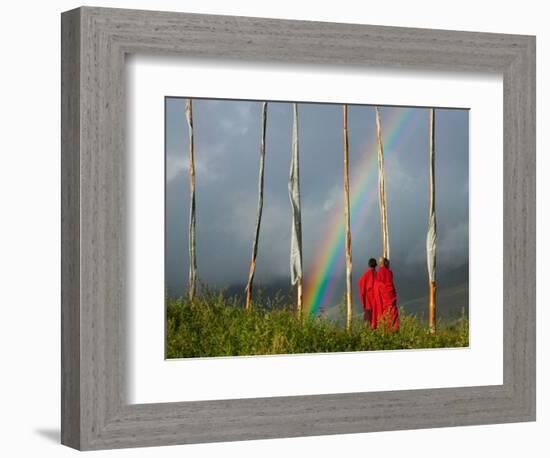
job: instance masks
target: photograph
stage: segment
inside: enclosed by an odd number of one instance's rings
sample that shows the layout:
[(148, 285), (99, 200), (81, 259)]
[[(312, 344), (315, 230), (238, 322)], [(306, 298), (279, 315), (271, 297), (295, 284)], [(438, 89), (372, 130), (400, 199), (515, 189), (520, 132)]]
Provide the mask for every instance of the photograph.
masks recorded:
[(215, 99), (166, 96), (165, 101), (165, 353), (167, 359), (469, 347), (469, 110), (453, 108)]

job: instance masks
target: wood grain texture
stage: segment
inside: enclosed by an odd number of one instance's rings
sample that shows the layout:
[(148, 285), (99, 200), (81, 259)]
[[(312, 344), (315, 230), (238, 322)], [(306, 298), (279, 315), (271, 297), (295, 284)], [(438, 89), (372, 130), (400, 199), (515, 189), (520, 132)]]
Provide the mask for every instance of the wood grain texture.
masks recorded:
[[(535, 419), (535, 38), (526, 36), (250, 18), (85, 7), (62, 14), (62, 443), (81, 450), (314, 435), (524, 421)], [(129, 405), (126, 399), (125, 347), (127, 294), (126, 203), (126, 173), (127, 169), (124, 58), (127, 53), (171, 54), (188, 57), (262, 61), (267, 64), (373, 66), (503, 73), (504, 86), (504, 385), (420, 390), (302, 396), (159, 404)]]
[(79, 69), (80, 57), (80, 16), (78, 11), (71, 11), (63, 17), (61, 33), (61, 79), (62, 95), (61, 106), (62, 120), (61, 143), (61, 236), (62, 240), (61, 249), (62, 264), (61, 277), (62, 288), (61, 293), (62, 308), (61, 345), (61, 408), (62, 412), (61, 435), (62, 442), (78, 449), (80, 442), (80, 351), (79, 328), (80, 324), (79, 237), (80, 230), (79, 193), (80, 169), (79, 165), (80, 101), (80, 73)]

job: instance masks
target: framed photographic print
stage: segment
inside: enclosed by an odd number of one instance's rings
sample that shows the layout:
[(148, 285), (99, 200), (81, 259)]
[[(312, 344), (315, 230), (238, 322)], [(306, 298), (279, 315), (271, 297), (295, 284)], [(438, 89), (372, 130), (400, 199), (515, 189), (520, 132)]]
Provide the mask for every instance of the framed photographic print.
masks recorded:
[(62, 443), (81, 450), (391, 430), (535, 420), (535, 38), (526, 36), (82, 7), (62, 14)]

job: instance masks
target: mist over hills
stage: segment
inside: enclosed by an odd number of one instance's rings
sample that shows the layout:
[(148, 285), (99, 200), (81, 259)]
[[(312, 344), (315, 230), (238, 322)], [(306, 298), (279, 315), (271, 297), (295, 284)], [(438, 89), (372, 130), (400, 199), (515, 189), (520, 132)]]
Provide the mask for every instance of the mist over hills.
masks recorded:
[[(467, 318), (469, 314), (469, 267), (467, 263), (461, 266), (437, 273), (437, 305), (438, 317), (445, 319), (455, 319), (461, 317), (463, 310)], [(398, 295), (399, 305), (405, 308), (408, 313), (427, 319), (429, 296), (428, 283), (425, 267), (414, 269), (408, 269), (404, 272), (394, 271), (394, 279)]]
[[(466, 263), (458, 267), (449, 269), (437, 273), (437, 306), (438, 318), (445, 320), (454, 320), (460, 318), (464, 312), (465, 317), (469, 317), (469, 268)], [(415, 315), (422, 321), (427, 320), (428, 306), (428, 286), (425, 264), (420, 264), (413, 267), (391, 269), (394, 273), (394, 280), (398, 297), (398, 305), (404, 308), (407, 313)], [(281, 277), (268, 283), (255, 282), (253, 297), (262, 304), (266, 304), (271, 300), (274, 304), (276, 296), (278, 304), (294, 302), (293, 289), (288, 278)], [(345, 278), (337, 278), (333, 303), (322, 306), (319, 312), (321, 316), (336, 320), (340, 319), (342, 314), (341, 305), (345, 291)], [(236, 297), (244, 304), (244, 291), (246, 284), (242, 283), (235, 283), (222, 290), (226, 297)], [(356, 272), (353, 277), (353, 293), (354, 313), (360, 314), (362, 310), (356, 285), (358, 279), (362, 272)]]

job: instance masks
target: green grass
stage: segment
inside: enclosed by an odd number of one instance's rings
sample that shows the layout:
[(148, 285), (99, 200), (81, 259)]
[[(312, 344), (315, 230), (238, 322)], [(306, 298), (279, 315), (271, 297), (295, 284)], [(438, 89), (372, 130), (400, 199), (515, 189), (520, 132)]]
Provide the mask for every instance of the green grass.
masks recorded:
[(468, 320), (462, 319), (447, 323), (439, 322), (435, 336), (429, 334), (425, 326), (414, 317), (400, 310), (400, 330), (396, 332), (385, 332), (382, 326), (375, 332), (363, 325), (362, 316), (357, 316), (349, 332), (338, 322), (325, 319), (306, 317), (301, 322), (296, 319), (290, 306), (280, 306), (269, 300), (263, 301), (263, 306), (254, 305), (251, 311), (241, 307), (237, 298), (229, 298), (220, 293), (205, 291), (191, 303), (185, 299), (167, 299), (167, 358), (230, 356), (308, 353), (404, 349), (468, 347)]

